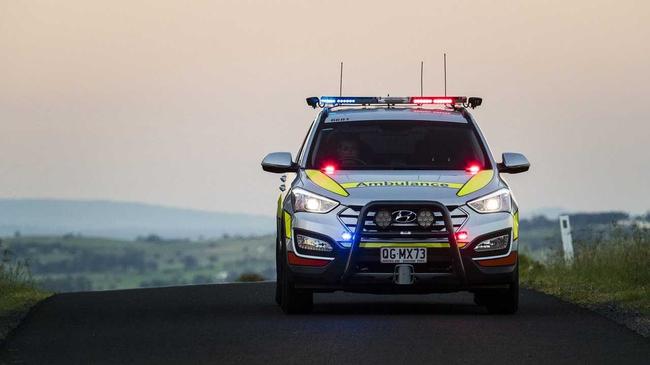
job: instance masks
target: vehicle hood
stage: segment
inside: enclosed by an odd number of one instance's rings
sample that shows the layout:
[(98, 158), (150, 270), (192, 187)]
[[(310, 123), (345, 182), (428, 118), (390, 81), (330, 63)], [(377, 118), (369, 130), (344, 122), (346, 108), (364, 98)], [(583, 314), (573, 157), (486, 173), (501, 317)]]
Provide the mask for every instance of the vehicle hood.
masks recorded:
[(437, 201), (447, 205), (463, 205), (467, 201), (485, 193), (490, 189), (497, 189), (499, 184), (497, 179), (493, 176), (485, 186), (470, 194), (462, 196), (457, 195), (459, 191), (474, 175), (464, 171), (348, 171), (340, 170), (328, 176), (347, 192), (347, 196), (328, 190), (329, 186), (316, 179), (310, 179), (306, 173), (302, 180), (306, 189), (325, 195), (346, 205), (364, 205), (371, 201), (380, 200), (422, 200)]

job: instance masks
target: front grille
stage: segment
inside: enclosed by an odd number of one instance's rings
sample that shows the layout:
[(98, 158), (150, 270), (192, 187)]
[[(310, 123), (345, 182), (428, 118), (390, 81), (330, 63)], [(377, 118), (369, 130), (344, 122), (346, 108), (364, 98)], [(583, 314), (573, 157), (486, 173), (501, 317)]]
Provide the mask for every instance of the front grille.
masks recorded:
[[(341, 279), (345, 280), (355, 273), (376, 273), (389, 274), (395, 271), (395, 263), (381, 263), (379, 247), (394, 245), (406, 247), (410, 245), (422, 247), (427, 246), (427, 263), (413, 263), (413, 268), (416, 273), (435, 273), (455, 275), (463, 282), (465, 278), (465, 272), (459, 251), (451, 248), (450, 235), (454, 242), (453, 233), (447, 229), (457, 231), (462, 228), (468, 218), (467, 212), (458, 206), (444, 206), (437, 202), (407, 201), (400, 202), (390, 201), (376, 201), (364, 206), (349, 206), (339, 212), (338, 218), (350, 231), (354, 232), (355, 240), (349, 254), (348, 263)], [(427, 219), (433, 224), (424, 228), (417, 223), (417, 217), (422, 210), (428, 210), (434, 216)], [(382, 210), (387, 210), (390, 214), (390, 225), (383, 228), (375, 224), (375, 216), (381, 224), (382, 217), (377, 215)], [(450, 223), (450, 228), (446, 226), (445, 219)], [(430, 243), (445, 243), (438, 245), (430, 245)], [(364, 245), (364, 243), (375, 243), (375, 245)], [(412, 219), (415, 213), (416, 220)]]
[[(390, 226), (383, 229), (376, 225), (374, 221), (374, 216), (381, 208), (369, 210), (362, 228), (361, 239), (365, 241), (392, 239), (406, 240), (419, 239), (419, 240), (436, 238), (446, 241), (447, 233), (442, 213), (433, 209), (434, 221), (430, 227), (420, 227), (417, 222), (405, 223), (391, 222)], [(355, 232), (362, 206), (349, 206), (338, 214), (339, 219), (350, 231)], [(453, 226), (456, 231), (464, 224), (468, 217), (467, 213), (458, 206), (447, 206), (451, 217)], [(409, 210), (417, 213), (422, 208), (405, 205), (397, 208), (393, 207), (389, 209), (390, 213), (401, 210)]]

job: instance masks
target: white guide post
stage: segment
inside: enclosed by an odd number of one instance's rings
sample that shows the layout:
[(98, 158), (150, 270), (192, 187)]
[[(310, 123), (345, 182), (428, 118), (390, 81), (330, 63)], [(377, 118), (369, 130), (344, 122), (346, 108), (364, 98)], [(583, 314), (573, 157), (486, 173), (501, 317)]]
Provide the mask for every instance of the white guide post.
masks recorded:
[(560, 215), (559, 218), (561, 232), (561, 236), (565, 263), (570, 264), (573, 262), (574, 257), (574, 253), (572, 241), (571, 227), (568, 215)]

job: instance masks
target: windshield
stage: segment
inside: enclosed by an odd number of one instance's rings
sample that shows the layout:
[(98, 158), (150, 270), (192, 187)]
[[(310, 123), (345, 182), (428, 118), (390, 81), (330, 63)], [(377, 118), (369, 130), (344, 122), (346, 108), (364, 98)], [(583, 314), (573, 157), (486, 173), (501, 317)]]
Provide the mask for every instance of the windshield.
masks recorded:
[(324, 124), (318, 132), (311, 149), (307, 163), (307, 168), (320, 169), (330, 165), (342, 170), (464, 170), (471, 165), (477, 165), (482, 169), (486, 167), (486, 154), (473, 129), (467, 124), (421, 121), (365, 121), (363, 122), (333, 123)]

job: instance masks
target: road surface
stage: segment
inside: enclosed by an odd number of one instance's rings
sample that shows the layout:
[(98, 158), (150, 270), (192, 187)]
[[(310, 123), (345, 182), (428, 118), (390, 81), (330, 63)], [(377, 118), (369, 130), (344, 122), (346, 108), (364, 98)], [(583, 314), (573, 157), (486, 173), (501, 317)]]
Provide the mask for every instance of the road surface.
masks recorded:
[(56, 295), (38, 306), (0, 350), (0, 363), (14, 364), (232, 364), (327, 364), (484, 363), (569, 363), (650, 364), (650, 341), (620, 325), (592, 312), (533, 291), (524, 290), (521, 295), (520, 312), (514, 316), (492, 315), (473, 304), (470, 295), (465, 293), (417, 296), (386, 296), (338, 293), (316, 295), (314, 314), (287, 316), (274, 304), (274, 283), (211, 285), (64, 294)]

